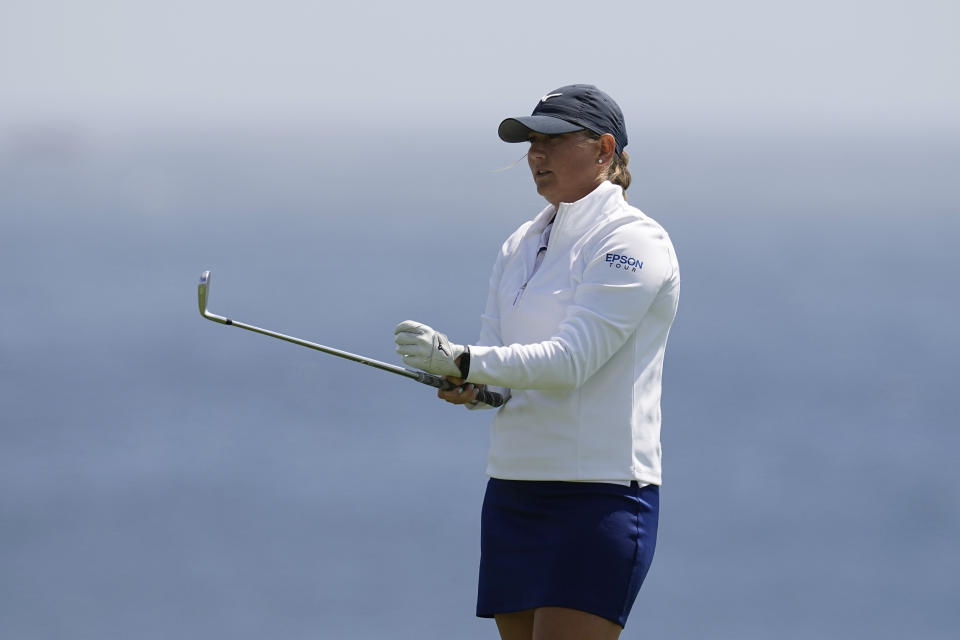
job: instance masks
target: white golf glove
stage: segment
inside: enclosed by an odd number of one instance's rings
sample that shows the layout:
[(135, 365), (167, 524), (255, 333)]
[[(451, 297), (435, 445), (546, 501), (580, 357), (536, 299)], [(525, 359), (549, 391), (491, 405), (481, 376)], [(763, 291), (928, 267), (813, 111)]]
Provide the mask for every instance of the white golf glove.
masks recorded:
[(462, 372), (456, 361), (467, 349), (463, 346), (451, 343), (445, 335), (424, 324), (408, 320), (400, 323), (395, 329), (396, 350), (407, 365), (436, 375), (462, 377)]

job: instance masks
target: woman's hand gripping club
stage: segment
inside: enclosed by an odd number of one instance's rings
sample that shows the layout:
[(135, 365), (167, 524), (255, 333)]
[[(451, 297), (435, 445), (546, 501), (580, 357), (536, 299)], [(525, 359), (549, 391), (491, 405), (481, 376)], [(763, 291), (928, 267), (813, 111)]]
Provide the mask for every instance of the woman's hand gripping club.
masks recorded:
[(504, 401), (497, 395), (486, 391), (485, 385), (475, 385), (465, 382), (469, 367), (469, 347), (451, 343), (445, 334), (441, 333), (426, 325), (413, 321), (405, 321), (396, 326), (395, 333), (396, 349), (406, 365), (431, 373), (445, 376), (455, 387), (451, 389), (438, 389), (438, 397), (454, 404), (463, 404), (474, 405), (481, 401), (496, 407)]

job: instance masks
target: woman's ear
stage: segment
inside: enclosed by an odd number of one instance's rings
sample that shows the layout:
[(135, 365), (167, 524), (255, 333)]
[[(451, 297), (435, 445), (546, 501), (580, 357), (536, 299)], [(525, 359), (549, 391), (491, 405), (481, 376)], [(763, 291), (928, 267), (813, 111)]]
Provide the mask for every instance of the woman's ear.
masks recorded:
[(616, 144), (615, 139), (612, 134), (605, 133), (599, 138), (601, 159), (603, 164), (609, 164), (616, 150)]

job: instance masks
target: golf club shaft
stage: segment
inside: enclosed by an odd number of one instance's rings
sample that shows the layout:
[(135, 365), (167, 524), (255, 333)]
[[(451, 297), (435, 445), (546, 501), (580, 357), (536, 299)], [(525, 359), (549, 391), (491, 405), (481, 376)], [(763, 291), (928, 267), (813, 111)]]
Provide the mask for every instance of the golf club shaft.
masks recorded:
[[(218, 323), (237, 327), (346, 359), (416, 380), (421, 383), (443, 390), (450, 390), (457, 387), (444, 377), (424, 372), (397, 366), (316, 343), (233, 320), (207, 311), (207, 302), (209, 291), (210, 272), (206, 271), (202, 274), (198, 288), (198, 303), (200, 312), (203, 317)], [(485, 388), (479, 388), (477, 395), (477, 400), (494, 407), (499, 407), (505, 402), (499, 393), (489, 391)]]
[[(309, 348), (322, 352), (413, 379), (419, 382), (445, 391), (456, 387), (444, 377), (425, 372), (408, 369), (380, 361), (291, 336), (244, 323), (225, 318), (223, 324), (240, 328)], [(502, 395), (482, 389), (478, 391), (477, 399), (481, 402), (496, 407), (503, 405)]]
[[(291, 336), (272, 331), (237, 321), (226, 319), (225, 324), (258, 333), (339, 357), (415, 379), (419, 379), (418, 372), (375, 360)], [(436, 383), (431, 385), (439, 388), (441, 383)]]

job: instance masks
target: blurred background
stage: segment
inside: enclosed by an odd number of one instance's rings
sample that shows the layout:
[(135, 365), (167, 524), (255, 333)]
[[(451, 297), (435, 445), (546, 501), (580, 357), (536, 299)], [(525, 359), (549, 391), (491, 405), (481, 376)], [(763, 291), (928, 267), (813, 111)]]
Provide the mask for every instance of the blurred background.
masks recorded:
[(524, 145), (504, 145), (494, 133), (501, 118), (529, 113), (540, 96), (561, 85), (588, 81), (610, 92), (626, 113), (634, 180), (628, 199), (669, 229), (682, 265), (681, 305), (667, 351), (663, 404), (664, 487), (658, 552), (623, 638), (953, 638), (960, 623), (960, 480), (956, 415), (960, 140), (960, 10), (954, 1), (657, 2), (385, 2), (111, 1), (4, 0), (0, 7), (0, 638), (496, 638), (495, 624), (473, 617), (489, 413), (457, 410), (434, 399), (432, 390), (396, 376), (206, 321), (197, 314), (196, 285), (201, 271), (212, 269), (210, 311), (393, 363), (393, 325), (407, 317), (430, 323), (464, 343), (476, 337), (490, 267), (503, 238), (542, 207), (522, 161)]

